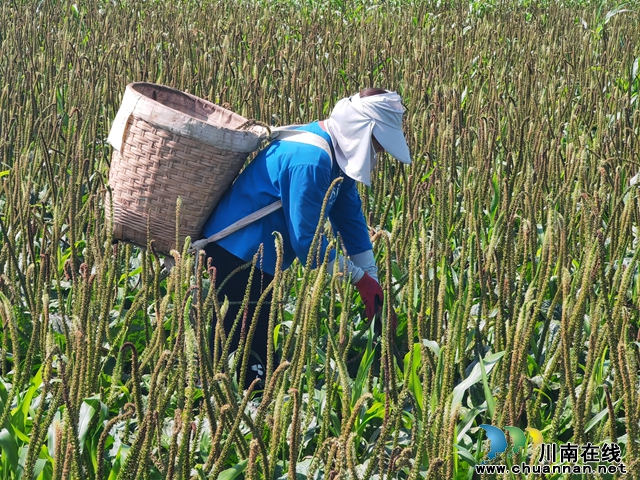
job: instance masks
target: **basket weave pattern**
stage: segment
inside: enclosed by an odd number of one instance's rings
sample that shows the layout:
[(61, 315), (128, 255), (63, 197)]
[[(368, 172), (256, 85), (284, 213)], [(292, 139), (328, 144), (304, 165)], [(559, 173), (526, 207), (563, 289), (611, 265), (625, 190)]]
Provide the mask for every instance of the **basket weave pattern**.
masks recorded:
[[(146, 247), (149, 238), (154, 241), (154, 249), (165, 254), (176, 247), (176, 199), (181, 198), (179, 234), (181, 242), (188, 235), (194, 240), (199, 238), (204, 224), (215, 206), (241, 169), (251, 149), (243, 151), (229, 151), (203, 142), (197, 138), (154, 125), (132, 113), (126, 122), (125, 134), (119, 151), (114, 148), (108, 181), (112, 191), (112, 204), (106, 201), (106, 214), (109, 219), (113, 209), (113, 238)], [(187, 110), (188, 100), (196, 97), (176, 91), (158, 86), (165, 102), (157, 108), (170, 109), (167, 115), (174, 115), (178, 120), (193, 121), (199, 112)], [(232, 145), (224, 140), (248, 135), (246, 131), (238, 131), (233, 127), (246, 119), (200, 99), (192, 104), (199, 108), (206, 107), (219, 117), (225, 116), (220, 145)], [(181, 100), (180, 111), (171, 108), (171, 102)], [(148, 83), (142, 87), (149, 90)]]

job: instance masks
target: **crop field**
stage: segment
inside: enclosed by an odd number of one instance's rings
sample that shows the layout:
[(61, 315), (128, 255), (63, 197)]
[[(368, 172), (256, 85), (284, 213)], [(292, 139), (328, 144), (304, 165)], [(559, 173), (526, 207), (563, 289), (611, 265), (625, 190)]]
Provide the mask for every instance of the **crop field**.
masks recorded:
[[(303, 479), (640, 478), (640, 200), (640, 11), (636, 3), (500, 1), (353, 1), (98, 0), (94, 2), (4, 0), (0, 10), (0, 479)], [(406, 107), (404, 128), (414, 162), (407, 167), (384, 155), (374, 171), (371, 188), (359, 187), (386, 298), (383, 317), (369, 326), (358, 292), (324, 267), (308, 270), (297, 261), (269, 285), (274, 301), (260, 305), (270, 313), (266, 388), (241, 389), (224, 352), (208, 348), (212, 313), (224, 314), (228, 306), (213, 294), (221, 279), (187, 252), (189, 241), (172, 252), (177, 265), (168, 273), (156, 251), (113, 242), (106, 211), (111, 146), (105, 141), (128, 82), (156, 82), (186, 91), (272, 126), (326, 119), (336, 101), (371, 85), (399, 91)], [(574, 466), (586, 464), (580, 453), (590, 444), (601, 453), (592, 473), (516, 473), (512, 466), (539, 466), (551, 445), (563, 448), (582, 445)], [(509, 431), (507, 451), (491, 461), (487, 425)], [(503, 475), (475, 472), (474, 466), (503, 464), (512, 469)], [(233, 360), (246, 368), (249, 342), (244, 341)], [(597, 470), (599, 464), (625, 467), (612, 474)], [(253, 335), (252, 318), (234, 320)], [(388, 321), (392, 308), (398, 316), (395, 336)], [(526, 444), (517, 444), (516, 429), (526, 433)], [(247, 268), (260, 268), (258, 254)], [(278, 233), (271, 240), (282, 250)], [(226, 332), (215, 330), (220, 344)]]

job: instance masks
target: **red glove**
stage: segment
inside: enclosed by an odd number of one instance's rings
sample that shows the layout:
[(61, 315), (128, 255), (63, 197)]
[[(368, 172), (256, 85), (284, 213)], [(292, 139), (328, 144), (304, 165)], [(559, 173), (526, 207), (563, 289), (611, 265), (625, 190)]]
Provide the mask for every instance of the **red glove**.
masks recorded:
[(365, 316), (371, 321), (382, 305), (384, 296), (383, 292), (379, 283), (375, 280), (366, 272), (365, 272), (363, 277), (359, 281), (354, 284), (358, 291), (365, 305)]

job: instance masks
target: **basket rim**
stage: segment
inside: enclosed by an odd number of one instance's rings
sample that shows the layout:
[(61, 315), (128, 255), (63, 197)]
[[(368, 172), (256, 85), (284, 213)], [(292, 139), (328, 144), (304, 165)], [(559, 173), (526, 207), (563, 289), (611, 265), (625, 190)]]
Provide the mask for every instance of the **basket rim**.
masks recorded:
[(246, 153), (250, 153), (256, 150), (262, 141), (270, 137), (269, 127), (254, 123), (241, 130), (222, 123), (218, 124), (200, 119), (193, 115), (174, 108), (150, 97), (140, 91), (140, 87), (150, 87), (189, 99), (204, 106), (211, 107), (223, 115), (228, 115), (239, 123), (249, 122), (246, 118), (232, 111), (192, 94), (168, 86), (146, 82), (131, 82), (126, 87), (120, 108), (112, 125), (108, 141), (116, 150), (120, 150), (127, 133), (127, 124), (132, 116), (145, 121), (155, 127), (160, 128), (181, 136), (193, 139), (200, 143), (216, 147), (222, 150)]
[[(136, 94), (142, 96), (147, 101), (155, 104), (165, 109), (169, 109), (179, 114), (189, 116), (199, 121), (203, 121), (198, 118), (181, 111), (150, 97), (138, 89), (137, 87), (150, 86), (156, 89), (166, 91), (181, 96), (185, 96), (197, 102), (213, 106), (214, 107), (230, 114), (243, 122), (247, 122), (249, 120), (237, 113), (222, 106), (216, 104), (206, 99), (197, 96), (188, 92), (166, 85), (149, 82), (138, 81), (127, 84), (127, 88), (131, 88)], [(202, 122), (210, 125), (214, 125), (207, 122)]]

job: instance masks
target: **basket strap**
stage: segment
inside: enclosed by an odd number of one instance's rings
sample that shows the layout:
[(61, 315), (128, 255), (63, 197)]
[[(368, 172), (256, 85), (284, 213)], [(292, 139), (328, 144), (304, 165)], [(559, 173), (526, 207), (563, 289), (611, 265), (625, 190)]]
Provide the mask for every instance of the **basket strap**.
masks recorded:
[[(282, 207), (282, 201), (278, 200), (237, 221), (210, 237), (193, 242), (189, 251), (194, 252), (202, 249), (210, 243), (220, 240), (254, 222), (266, 216)], [(323, 138), (315, 133), (298, 130), (288, 127), (281, 127), (276, 129), (272, 129), (272, 132), (277, 132), (276, 140), (295, 142), (313, 145), (324, 150), (333, 161), (333, 156), (328, 142)]]
[(217, 241), (235, 232), (277, 210), (282, 207), (282, 200), (277, 201), (268, 205), (249, 215), (244, 217), (225, 228), (219, 232), (207, 238), (199, 240), (193, 243), (189, 251), (196, 251), (202, 249), (211, 242)]
[(272, 135), (272, 139), (282, 141), (286, 141), (295, 142), (313, 145), (325, 151), (333, 161), (332, 152), (329, 143), (324, 138), (317, 134), (310, 132), (293, 128), (294, 124), (290, 126), (284, 126), (271, 129)]

